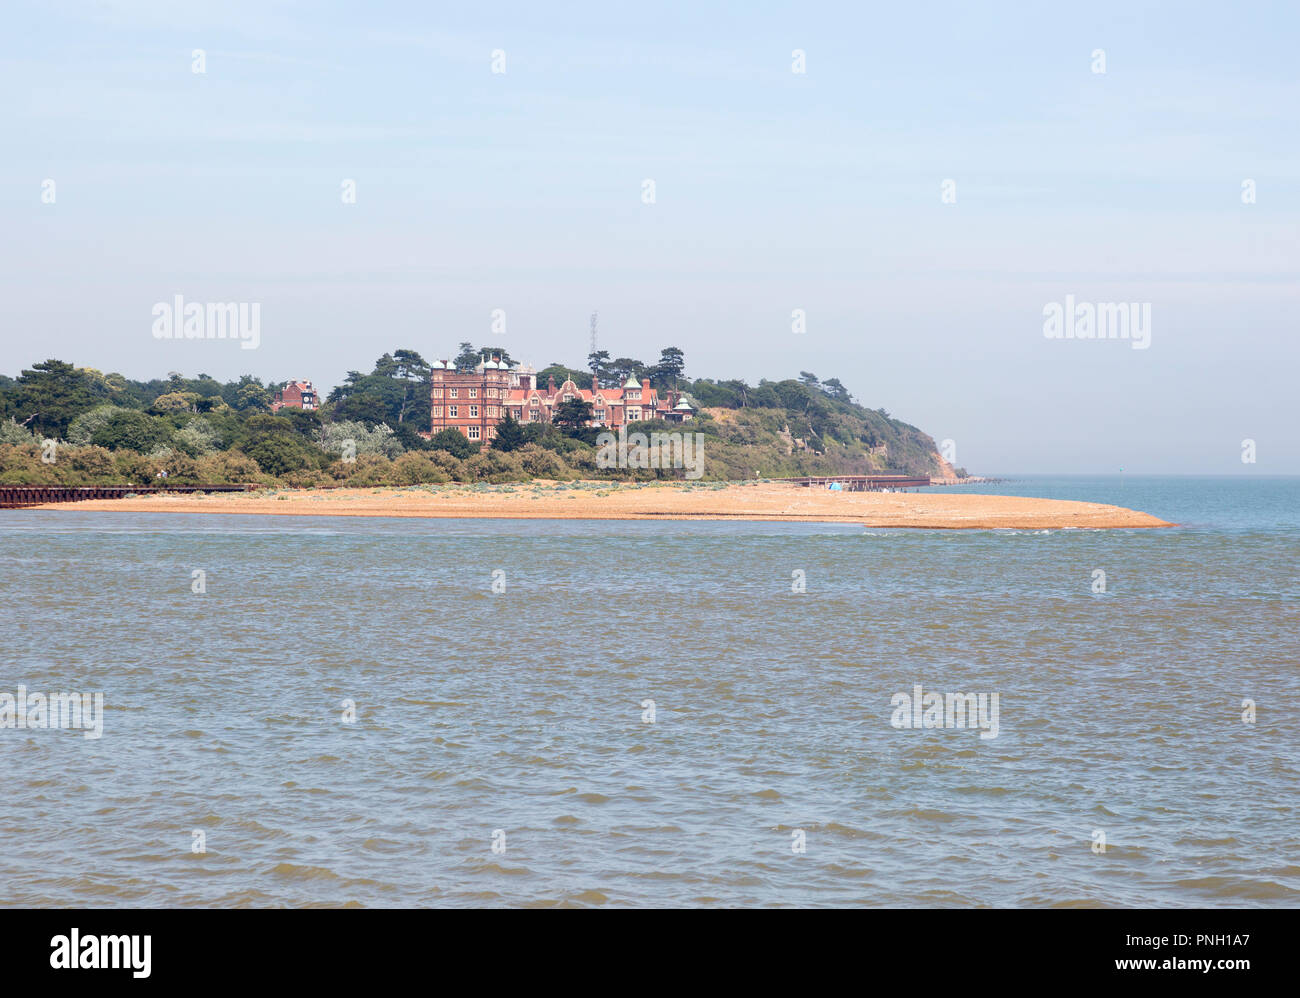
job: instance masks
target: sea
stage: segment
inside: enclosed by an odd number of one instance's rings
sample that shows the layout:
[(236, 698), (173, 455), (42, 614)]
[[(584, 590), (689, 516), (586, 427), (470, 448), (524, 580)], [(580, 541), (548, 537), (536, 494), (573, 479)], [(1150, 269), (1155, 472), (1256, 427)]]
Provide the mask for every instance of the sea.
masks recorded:
[[(1026, 477), (946, 489), (1099, 501), (1144, 510), (1178, 526), (1144, 530), (893, 530), (797, 523), (401, 519), (0, 510), (0, 762), (6, 805), (0, 812), (0, 905), (101, 907), (478, 906), (1296, 907), (1300, 893), (1300, 478)], [(17, 725), (21, 695), (102, 694), (101, 730)]]

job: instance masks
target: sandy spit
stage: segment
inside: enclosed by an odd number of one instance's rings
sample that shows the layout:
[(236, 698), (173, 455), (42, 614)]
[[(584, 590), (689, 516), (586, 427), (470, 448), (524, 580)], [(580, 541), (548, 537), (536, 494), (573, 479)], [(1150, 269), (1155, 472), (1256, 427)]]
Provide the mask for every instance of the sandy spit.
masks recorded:
[(524, 483), (498, 486), (423, 486), (407, 488), (343, 489), (161, 496), (48, 504), (37, 509), (86, 511), (465, 518), (618, 519), (717, 519), (855, 523), (870, 527), (897, 527), (942, 529), (985, 529), (1136, 528), (1172, 526), (1150, 514), (1099, 503), (969, 494), (835, 492), (777, 483), (733, 484), (720, 488), (667, 483), (645, 485)]

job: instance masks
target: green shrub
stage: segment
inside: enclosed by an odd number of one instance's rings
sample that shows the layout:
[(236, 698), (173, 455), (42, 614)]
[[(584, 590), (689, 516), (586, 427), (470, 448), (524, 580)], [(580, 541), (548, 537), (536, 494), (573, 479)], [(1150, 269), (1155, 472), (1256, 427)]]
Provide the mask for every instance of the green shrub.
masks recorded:
[(403, 485), (438, 484), (450, 482), (451, 476), (433, 457), (429, 452), (408, 452), (394, 461), (392, 467), (393, 483)]

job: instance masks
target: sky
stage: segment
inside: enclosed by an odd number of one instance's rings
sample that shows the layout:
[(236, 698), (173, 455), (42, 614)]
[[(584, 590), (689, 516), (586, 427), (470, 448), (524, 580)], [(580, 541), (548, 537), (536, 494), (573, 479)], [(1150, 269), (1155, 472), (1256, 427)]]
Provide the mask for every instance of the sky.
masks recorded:
[[(1300, 300), (1300, 6), (1293, 3), (855, 3), (477, 4), (139, 0), (6, 0), (0, 49), (0, 372), (12, 375), (48, 356), (141, 379), (180, 373), (310, 379), (324, 391), (397, 347), (448, 358), (462, 341), (499, 345), (532, 364), (583, 366), (597, 309), (600, 349), (652, 363), (666, 345), (684, 350), (688, 377), (838, 377), (857, 399), (952, 443), (957, 463), (974, 473), (1298, 474), (1296, 313)], [(183, 300), (260, 304), (260, 344), (154, 338), (154, 304)], [(1150, 346), (1123, 339), (1051, 339), (1044, 334), (1045, 308), (1072, 301), (1150, 306)]]

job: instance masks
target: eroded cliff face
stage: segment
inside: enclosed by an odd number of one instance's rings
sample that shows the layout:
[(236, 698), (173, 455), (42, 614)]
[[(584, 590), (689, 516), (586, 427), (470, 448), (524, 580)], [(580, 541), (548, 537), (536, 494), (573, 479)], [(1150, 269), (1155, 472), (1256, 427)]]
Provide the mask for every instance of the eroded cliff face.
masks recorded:
[(935, 470), (930, 473), (933, 480), (942, 480), (956, 482), (961, 480), (958, 475), (953, 465), (945, 460), (937, 451), (930, 454), (935, 465)]

